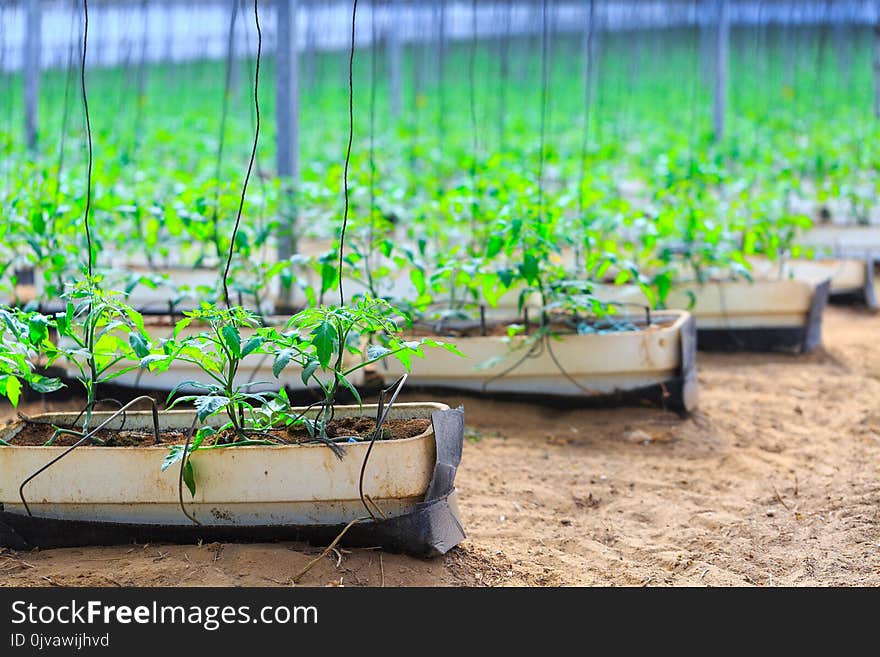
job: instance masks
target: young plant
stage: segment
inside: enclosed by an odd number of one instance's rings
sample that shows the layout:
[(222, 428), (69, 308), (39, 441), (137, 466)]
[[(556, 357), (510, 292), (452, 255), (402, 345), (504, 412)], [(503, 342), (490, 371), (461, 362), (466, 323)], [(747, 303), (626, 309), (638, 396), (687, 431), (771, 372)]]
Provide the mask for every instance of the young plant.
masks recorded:
[(0, 395), (6, 398), (16, 408), (25, 385), (39, 393), (53, 392), (63, 387), (63, 383), (59, 379), (46, 377), (37, 372), (39, 355), (49, 341), (49, 329), (50, 319), (42, 314), (4, 307), (0, 307), (0, 317), (2, 321), (0, 328)]
[[(265, 403), (267, 399), (261, 394), (250, 392), (250, 388), (267, 382), (251, 381), (239, 384), (239, 374), (243, 360), (251, 355), (263, 353), (266, 339), (260, 331), (259, 317), (239, 307), (226, 310), (205, 304), (200, 309), (189, 312), (175, 326), (172, 337), (160, 345), (161, 352), (145, 354), (140, 365), (154, 371), (166, 371), (175, 360), (197, 365), (207, 376), (210, 382), (189, 380), (178, 383), (168, 395), (169, 409), (183, 403), (192, 402), (195, 407), (198, 421), (202, 423), (212, 416), (225, 412), (228, 421), (218, 428), (218, 440), (224, 443), (233, 443), (246, 440), (251, 433), (260, 431), (255, 427), (259, 420), (253, 409)], [(195, 322), (206, 324), (205, 330), (192, 334), (186, 334), (185, 329)], [(199, 390), (201, 394), (177, 396), (180, 390), (187, 388)], [(242, 329), (254, 331), (253, 335), (245, 340), (242, 336)]]
[[(396, 318), (400, 315), (387, 301), (366, 297), (353, 305), (309, 307), (291, 318), (284, 333), (271, 329), (268, 335), (275, 350), (273, 368), (276, 378), (291, 362), (301, 366), (303, 384), (313, 382), (321, 392), (322, 399), (312, 406), (320, 406), (316, 418), (308, 418), (303, 414), (293, 414), (284, 394), (274, 397), (272, 424), (280, 422), (287, 426), (303, 424), (310, 435), (333, 447), (339, 456), (341, 452), (328, 437), (327, 426), (334, 418), (337, 398), (342, 388), (351, 393), (359, 406), (362, 402), (359, 392), (351, 380), (352, 375), (366, 367), (393, 356), (409, 371), (413, 357), (424, 357), (423, 347), (440, 347), (458, 355), (462, 355), (454, 345), (431, 339), (403, 341)], [(363, 353), (367, 340), (372, 337), (376, 343), (366, 347), (365, 358)], [(350, 362), (349, 354), (355, 356), (355, 362)]]
[(83, 280), (62, 297), (66, 300), (65, 310), (56, 314), (52, 323), (58, 334), (58, 345), (45, 341), (41, 343), (50, 365), (62, 357), (78, 369), (78, 378), (86, 393), (86, 405), (83, 412), (82, 435), (88, 434), (97, 397), (98, 386), (137, 368), (141, 359), (149, 354), (150, 339), (145, 329), (143, 317), (123, 301), (123, 296), (119, 293), (100, 289), (100, 279)]

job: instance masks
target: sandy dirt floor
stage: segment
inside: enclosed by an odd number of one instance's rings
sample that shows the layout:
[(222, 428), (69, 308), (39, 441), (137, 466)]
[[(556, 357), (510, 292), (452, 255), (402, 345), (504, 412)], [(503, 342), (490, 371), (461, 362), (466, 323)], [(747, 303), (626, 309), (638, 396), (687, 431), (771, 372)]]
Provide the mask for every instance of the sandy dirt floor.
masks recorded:
[[(458, 397), (442, 400), (466, 406), (468, 434), (458, 481), (467, 540), (443, 558), (427, 561), (370, 550), (342, 550), (323, 559), (301, 582), (318, 585), (879, 585), (880, 575), (880, 316), (849, 308), (831, 308), (824, 319), (824, 348), (810, 355), (700, 354), (701, 411), (684, 420), (658, 409), (563, 410)], [(320, 550), (297, 544), (208, 544), (183, 546), (151, 545), (0, 553), (0, 585), (141, 585), (286, 585)]]

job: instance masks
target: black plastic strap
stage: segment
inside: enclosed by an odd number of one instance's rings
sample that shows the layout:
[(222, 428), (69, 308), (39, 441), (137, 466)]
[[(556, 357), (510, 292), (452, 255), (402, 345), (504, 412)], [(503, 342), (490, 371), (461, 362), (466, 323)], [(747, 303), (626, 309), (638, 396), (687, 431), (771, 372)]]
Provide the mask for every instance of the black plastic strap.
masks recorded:
[(827, 305), (830, 292), (830, 287), (831, 283), (830, 279), (826, 279), (816, 287), (808, 313), (805, 328), (804, 340), (801, 349), (801, 353), (807, 353), (821, 345), (822, 337), (822, 318), (824, 310)]

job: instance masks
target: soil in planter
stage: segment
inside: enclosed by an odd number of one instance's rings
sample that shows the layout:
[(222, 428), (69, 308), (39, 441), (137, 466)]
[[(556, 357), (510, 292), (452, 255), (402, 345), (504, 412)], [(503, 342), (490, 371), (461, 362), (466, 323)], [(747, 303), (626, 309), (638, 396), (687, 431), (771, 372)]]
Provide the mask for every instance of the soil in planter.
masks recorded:
[[(354, 437), (362, 439), (369, 439), (376, 425), (375, 418), (361, 417), (347, 417), (334, 420), (328, 424), (327, 431), (328, 437), (332, 439), (346, 437)], [(423, 418), (414, 419), (388, 419), (383, 423), (379, 440), (397, 440), (413, 437), (424, 433), (431, 426), (431, 420)], [(283, 437), (287, 440), (293, 442), (305, 442), (310, 441), (311, 437), (303, 426), (298, 426), (287, 431)]]
[[(595, 334), (611, 334), (638, 331), (653, 331), (672, 326), (677, 319), (664, 316), (652, 318), (652, 323), (648, 327), (643, 319), (624, 318), (620, 315), (596, 320), (581, 321), (581, 326), (564, 322), (552, 322), (550, 331), (556, 335)], [(406, 331), (407, 335), (414, 337), (432, 337), (436, 336), (459, 337), (478, 337), (482, 336), (503, 337), (508, 335), (508, 326), (522, 326), (522, 321), (493, 321), (485, 323), (485, 334), (481, 322), (474, 320), (447, 320), (435, 322), (420, 322), (410, 330)], [(533, 334), (540, 328), (539, 324), (529, 321), (529, 334)], [(521, 336), (526, 334), (521, 330), (516, 334)]]
[[(118, 447), (143, 447), (155, 445), (155, 439), (152, 432), (140, 430), (124, 430), (103, 429), (95, 436), (105, 444), (97, 446)], [(25, 423), (21, 430), (10, 440), (10, 444), (17, 446), (43, 446), (51, 437), (55, 430), (53, 426), (40, 423)], [(187, 432), (183, 430), (168, 430), (159, 432), (160, 445), (171, 445), (185, 442)], [(62, 433), (54, 442), (52, 446), (67, 447), (76, 443), (81, 437)], [(83, 447), (87, 446), (91, 443), (85, 443)]]
[[(96, 435), (103, 443), (96, 446), (113, 447), (147, 447), (156, 445), (152, 431), (104, 429)], [(345, 417), (331, 421), (326, 432), (331, 439), (350, 436), (361, 440), (368, 439), (375, 427), (375, 419), (364, 417)], [(414, 419), (388, 419), (383, 425), (379, 440), (398, 440), (413, 437), (424, 433), (431, 426), (431, 421), (425, 417)], [(50, 425), (34, 423), (26, 423), (10, 442), (14, 446), (43, 446), (51, 437), (55, 429)], [(304, 427), (297, 427), (291, 430), (275, 430), (270, 433), (280, 439), (293, 444), (309, 442), (311, 437)], [(160, 445), (185, 444), (187, 431), (175, 429), (160, 431)], [(81, 438), (63, 433), (56, 440), (52, 446), (66, 447), (74, 444)], [(251, 439), (258, 440), (266, 436), (254, 435)], [(228, 436), (221, 434), (221, 441)], [(83, 447), (90, 446), (87, 442)]]

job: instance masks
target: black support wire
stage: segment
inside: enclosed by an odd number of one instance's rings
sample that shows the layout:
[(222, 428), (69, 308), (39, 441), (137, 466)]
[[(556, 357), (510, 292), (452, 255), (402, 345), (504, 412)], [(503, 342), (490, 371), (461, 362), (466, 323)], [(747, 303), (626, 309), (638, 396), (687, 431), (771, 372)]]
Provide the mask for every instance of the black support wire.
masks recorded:
[(254, 0), (254, 17), (257, 34), (257, 49), (255, 69), (254, 86), (255, 132), (249, 163), (243, 184), (236, 219), (230, 239), (229, 249), (222, 282), (225, 302), (227, 308), (231, 308), (228, 286), (228, 278), (234, 252), (237, 233), (240, 225), (247, 189), (254, 165), (257, 151), (261, 124), (261, 119), (259, 103), (259, 81), (262, 47), (262, 33), (259, 18), (258, 0)]
[(469, 87), (469, 103), (472, 138), (472, 156), (470, 169), (471, 187), (470, 219), (471, 227), (470, 243), (472, 251), (475, 247), (476, 241), (477, 189), (477, 161), (479, 149), (476, 110), (475, 72), (478, 32), (477, 9), (477, 0), (472, 0), (471, 11), (471, 27), (472, 33), (471, 37), (468, 75)]
[(538, 204), (539, 220), (543, 221), (545, 217), (544, 198), (544, 155), (546, 135), (546, 125), (547, 101), (549, 81), (548, 32), (548, 0), (542, 0), (542, 6), (541, 23), (542, 27), (541, 40), (541, 85), (540, 108), (539, 152), (538, 175)]
[(340, 234), (338, 274), (338, 281), (340, 306), (344, 306), (343, 269), (344, 246), (349, 212), (349, 185), (348, 176), (353, 142), (354, 128), (353, 99), (354, 94), (353, 75), (353, 66), (356, 42), (355, 41), (356, 20), (358, 0), (353, 0), (352, 7), (351, 30), (351, 37), (348, 68), (348, 86), (349, 96), (348, 100), (349, 118), (349, 131), (347, 148), (344, 166), (343, 182), (344, 190), (344, 204), (343, 221)]
[(87, 54), (89, 19), (88, 0), (83, 0), (84, 12), (84, 24), (80, 81), (86, 126), (88, 149), (88, 163), (86, 185), (86, 205), (84, 215), (84, 227), (86, 236), (88, 253), (87, 269), (90, 289), (93, 273), (93, 258), (91, 229), (89, 221), (89, 216), (91, 209), (91, 196), (93, 161), (93, 149), (91, 127), (85, 72)]

